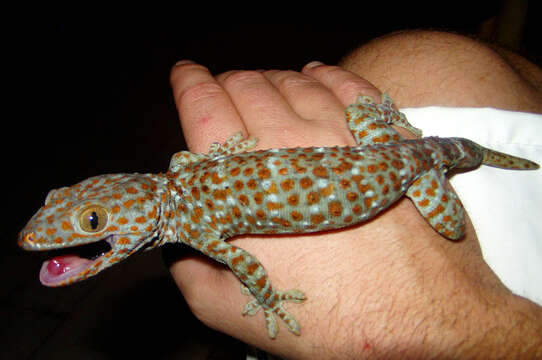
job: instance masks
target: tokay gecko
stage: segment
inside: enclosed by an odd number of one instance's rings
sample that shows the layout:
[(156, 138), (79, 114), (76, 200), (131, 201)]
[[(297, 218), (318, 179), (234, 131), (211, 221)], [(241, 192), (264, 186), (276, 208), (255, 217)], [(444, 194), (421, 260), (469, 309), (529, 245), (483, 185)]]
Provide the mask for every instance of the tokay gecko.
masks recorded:
[[(300, 327), (296, 321), (283, 307), (284, 301), (301, 302), (307, 298), (301, 290), (279, 291), (273, 287), (264, 268), (255, 256), (227, 242), (233, 236), (244, 234), (296, 234), (343, 228), (370, 220), (405, 195), (410, 198), (420, 213), (434, 229), (448, 239), (456, 240), (463, 236), (465, 227), (463, 206), (445, 182), (445, 173), (452, 168), (473, 169), (482, 164), (510, 169), (537, 169), (538, 165), (530, 161), (487, 149), (469, 140), (460, 138), (421, 138), (421, 132), (409, 124), (403, 114), (394, 109), (392, 100), (384, 93), (381, 104), (374, 103), (370, 97), (362, 96), (346, 109), (346, 120), (358, 146), (275, 149), (246, 152), (256, 145), (257, 139), (244, 139), (239, 132), (222, 144), (213, 143), (208, 155), (183, 151), (173, 154), (167, 174), (114, 174), (92, 177), (75, 185), (50, 191), (43, 206), (19, 234), (18, 244), (25, 250), (64, 250), (43, 263), (40, 273), (40, 283), (49, 286), (67, 285), (95, 275), (140, 250), (153, 248), (168, 243), (183, 243), (228, 266), (242, 283), (243, 292), (252, 294), (253, 298), (244, 308), (243, 314), (254, 315), (262, 308), (269, 336), (274, 339), (278, 330), (275, 315), (282, 319), (290, 331), (299, 336)], [(390, 124), (405, 128), (417, 135), (418, 139), (404, 140)]]

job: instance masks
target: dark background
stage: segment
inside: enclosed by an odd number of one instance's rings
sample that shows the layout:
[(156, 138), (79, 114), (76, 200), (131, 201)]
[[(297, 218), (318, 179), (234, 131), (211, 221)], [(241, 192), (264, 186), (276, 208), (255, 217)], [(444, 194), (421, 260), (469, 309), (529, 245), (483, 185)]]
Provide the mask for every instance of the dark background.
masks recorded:
[[(312, 24), (207, 24), (189, 25), (163, 24), (148, 26), (139, 23), (103, 24), (99, 20), (79, 22), (60, 22), (33, 29), (27, 39), (18, 43), (23, 70), (13, 70), (19, 81), (13, 92), (17, 111), (4, 119), (4, 177), (9, 182), (4, 185), (3, 233), (0, 263), (0, 359), (102, 359), (147, 356), (154, 358), (221, 359), (240, 358), (244, 346), (225, 335), (210, 330), (193, 317), (162, 264), (159, 250), (142, 254), (87, 281), (65, 288), (46, 288), (39, 284), (38, 273), (44, 255), (37, 253), (25, 253), (16, 247), (17, 233), (40, 206), (50, 189), (73, 184), (96, 174), (119, 172), (162, 172), (166, 170), (172, 153), (186, 149), (168, 83), (169, 69), (179, 59), (191, 59), (207, 66), (214, 74), (233, 69), (299, 69), (312, 59), (334, 64), (350, 51), (372, 38), (400, 29), (438, 29), (473, 35), (479, 34), (480, 26), (492, 18), (497, 19), (502, 3), (490, 0), (477, 7), (469, 4), (420, 9), (404, 10), (384, 18), (368, 16), (352, 25)], [(517, 50), (539, 65), (542, 54), (536, 34), (539, 30), (540, 5), (533, 1), (527, 13), (525, 31)]]

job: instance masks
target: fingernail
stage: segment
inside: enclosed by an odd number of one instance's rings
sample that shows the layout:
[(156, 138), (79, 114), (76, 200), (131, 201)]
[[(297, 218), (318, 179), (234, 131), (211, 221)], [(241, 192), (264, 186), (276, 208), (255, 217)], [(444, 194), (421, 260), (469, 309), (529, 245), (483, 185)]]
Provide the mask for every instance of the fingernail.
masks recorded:
[(189, 60), (181, 60), (177, 62), (176, 61), (175, 66), (180, 66), (186, 64), (193, 64), (196, 62)]
[(305, 68), (308, 68), (309, 69), (324, 65), (325, 64), (319, 61), (313, 61), (311, 62), (306, 65), (305, 64)]

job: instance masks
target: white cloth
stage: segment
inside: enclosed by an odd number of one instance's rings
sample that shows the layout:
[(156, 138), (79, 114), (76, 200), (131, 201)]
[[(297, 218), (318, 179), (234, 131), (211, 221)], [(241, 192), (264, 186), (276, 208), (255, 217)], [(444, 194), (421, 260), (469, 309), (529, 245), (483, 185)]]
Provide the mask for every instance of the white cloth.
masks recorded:
[[(504, 170), (482, 165), (480, 168), (470, 172), (458, 174), (452, 177), (451, 182), (464, 205), (475, 227), (485, 260), (505, 285), (513, 292), (542, 305), (542, 170), (528, 171)], [(529, 159), (542, 165), (542, 115), (500, 110), (489, 108), (468, 108), (427, 107), (402, 109), (411, 124), (423, 130), (423, 136), (464, 137), (492, 149)]]

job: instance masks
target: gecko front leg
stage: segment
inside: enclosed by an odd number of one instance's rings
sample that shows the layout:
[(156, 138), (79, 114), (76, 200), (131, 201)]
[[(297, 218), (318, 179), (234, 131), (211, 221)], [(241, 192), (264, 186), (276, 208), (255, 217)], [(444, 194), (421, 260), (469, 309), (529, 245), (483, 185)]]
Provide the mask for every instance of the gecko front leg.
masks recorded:
[(243, 310), (243, 315), (255, 315), (261, 307), (264, 313), (268, 335), (272, 338), (276, 337), (278, 329), (274, 315), (275, 314), (283, 320), (289, 330), (296, 335), (300, 335), (300, 327), (298, 323), (283, 307), (283, 302), (290, 301), (298, 303), (302, 302), (307, 299), (305, 295), (301, 290), (294, 289), (284, 292), (275, 290), (270, 282), (266, 271), (259, 261), (252, 255), (246, 251), (229, 243), (217, 239), (208, 241), (199, 250), (208, 256), (218, 261), (227, 265), (239, 279), (242, 283), (242, 292), (246, 294), (249, 293), (255, 298), (246, 304)]

